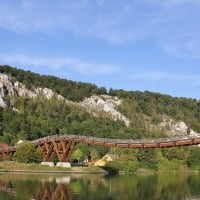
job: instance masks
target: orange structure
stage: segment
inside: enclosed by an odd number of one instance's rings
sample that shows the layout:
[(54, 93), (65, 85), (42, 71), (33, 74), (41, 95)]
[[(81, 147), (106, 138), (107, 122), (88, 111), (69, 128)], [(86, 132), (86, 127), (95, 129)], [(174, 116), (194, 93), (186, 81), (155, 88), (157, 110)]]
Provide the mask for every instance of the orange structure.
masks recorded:
[[(70, 157), (78, 143), (84, 143), (90, 145), (105, 146), (109, 147), (126, 148), (163, 148), (176, 147), (190, 145), (195, 145), (200, 144), (200, 136), (183, 136), (167, 138), (147, 139), (140, 139), (136, 140), (128, 139), (125, 140), (121, 139), (112, 139), (92, 137), (87, 136), (71, 135), (55, 135), (53, 136), (45, 137), (31, 142), (35, 144), (35, 146), (41, 150), (43, 156), (43, 160), (47, 162), (53, 161), (56, 156), (60, 162), (68, 162), (70, 159)], [(0, 159), (5, 159), (12, 156), (17, 151), (17, 147), (11, 147), (1, 148), (0, 146)]]
[(4, 146), (0, 146), (0, 160), (4, 160), (9, 159), (7, 160), (11, 159), (16, 151), (16, 147), (10, 147), (7, 145), (2, 145)]
[(8, 148), (9, 147), (8, 144), (4, 143), (1, 143), (0, 141), (0, 148)]

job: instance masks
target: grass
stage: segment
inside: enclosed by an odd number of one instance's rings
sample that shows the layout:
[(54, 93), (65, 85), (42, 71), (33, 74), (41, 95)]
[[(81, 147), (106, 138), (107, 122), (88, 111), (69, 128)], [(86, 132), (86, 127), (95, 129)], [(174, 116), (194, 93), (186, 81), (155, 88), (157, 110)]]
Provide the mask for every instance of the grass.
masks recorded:
[(0, 164), (0, 171), (7, 172), (18, 171), (22, 171), (27, 172), (25, 171), (36, 172), (48, 172), (70, 173), (106, 173), (106, 171), (98, 167), (93, 166), (85, 167), (71, 167), (73, 168), (55, 167), (57, 166), (51, 167), (38, 164), (29, 164), (21, 163), (10, 161), (1, 161)]

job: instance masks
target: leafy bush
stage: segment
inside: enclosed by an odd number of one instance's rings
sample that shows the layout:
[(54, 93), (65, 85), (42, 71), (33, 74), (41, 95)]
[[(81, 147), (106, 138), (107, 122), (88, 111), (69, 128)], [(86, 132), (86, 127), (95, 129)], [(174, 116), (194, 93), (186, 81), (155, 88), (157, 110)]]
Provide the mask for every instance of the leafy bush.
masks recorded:
[(115, 160), (111, 162), (107, 162), (105, 168), (107, 170), (110, 172), (114, 173), (118, 173), (119, 171), (128, 172), (135, 172), (137, 169), (137, 162), (124, 160)]
[(192, 147), (190, 151), (188, 156), (187, 163), (189, 167), (194, 168), (200, 169), (200, 148), (198, 147)]
[(155, 149), (140, 149), (137, 154), (138, 161), (140, 161), (142, 167), (145, 167), (153, 170), (157, 170), (157, 162), (158, 164), (157, 157), (157, 153)]
[(37, 149), (33, 143), (29, 142), (27, 142), (20, 144), (17, 148), (17, 150), (14, 157), (16, 161), (24, 163), (40, 163), (42, 160), (42, 156), (41, 152)]

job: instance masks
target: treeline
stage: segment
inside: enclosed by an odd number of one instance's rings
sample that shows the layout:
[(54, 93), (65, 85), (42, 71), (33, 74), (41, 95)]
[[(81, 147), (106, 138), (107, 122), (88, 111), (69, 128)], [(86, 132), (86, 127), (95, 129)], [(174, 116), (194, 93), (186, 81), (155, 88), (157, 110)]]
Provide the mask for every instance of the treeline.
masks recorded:
[(155, 93), (147, 91), (143, 92), (136, 91), (132, 91), (116, 90), (110, 89), (109, 95), (113, 96), (117, 96), (120, 98), (124, 99), (123, 104), (120, 105), (118, 109), (122, 113), (134, 122), (140, 124), (143, 122), (143, 126), (150, 124), (157, 124), (161, 122), (165, 118), (169, 117), (176, 121), (180, 120), (185, 122), (189, 127), (198, 132), (200, 132), (200, 101), (195, 99), (187, 98), (181, 97), (183, 98), (172, 97), (168, 95), (164, 95), (159, 93)]
[(115, 172), (117, 173), (121, 171), (128, 172), (156, 172), (160, 171), (164, 172), (185, 172), (193, 170), (198, 171), (200, 170), (200, 148), (197, 146), (173, 147), (171, 148), (157, 148), (131, 149), (115, 148), (117, 147), (111, 148), (104, 148), (93, 146), (89, 146), (85, 144), (79, 144), (77, 150), (72, 154), (71, 161), (74, 162), (82, 161), (86, 158), (94, 162), (102, 157), (106, 152), (114, 160), (110, 162), (106, 162), (105, 169), (111, 172)]
[(18, 81), (22, 83), (29, 89), (36, 87), (47, 88), (51, 89), (69, 100), (76, 101), (82, 101), (85, 97), (89, 97), (92, 95), (97, 94), (95, 95), (105, 94), (107, 93), (106, 89), (103, 87), (98, 88), (96, 85), (88, 83), (78, 82), (73, 81), (65, 79), (61, 79), (54, 76), (42, 75), (28, 71), (23, 70), (21, 69), (15, 68), (5, 65), (0, 65), (0, 73), (3, 73), (8, 74), (15, 78)]
[(143, 92), (137, 91), (133, 91), (115, 90), (111, 88), (108, 93), (104, 86), (100, 88), (93, 84), (73, 81), (59, 78), (53, 76), (41, 75), (27, 71), (15, 68), (5, 65), (0, 65), (0, 73), (4, 73), (9, 74), (17, 80), (25, 84), (27, 88), (31, 89), (33, 87), (46, 87), (51, 89), (55, 92), (62, 95), (69, 100), (76, 101), (82, 101), (85, 97), (89, 97), (96, 94), (96, 95), (107, 94), (112, 96), (116, 96), (124, 100), (122, 104), (119, 106), (118, 110), (126, 116), (133, 121), (133, 126), (139, 128), (143, 128), (148, 127), (150, 123), (157, 124), (162, 121), (164, 116), (170, 117), (175, 120), (180, 120), (184, 121), (187, 125), (195, 130), (200, 132), (200, 101), (195, 99), (187, 98), (182, 98), (172, 97), (168, 95), (164, 95), (159, 93), (155, 93), (147, 91)]
[(197, 147), (193, 146), (189, 147), (177, 147), (158, 149), (111, 149), (109, 152), (117, 156), (117, 160), (116, 157), (113, 162), (107, 162), (106, 169), (113, 172), (125, 171), (126, 172), (135, 172), (160, 171), (165, 172), (163, 171), (170, 172), (185, 172), (193, 170), (200, 171), (200, 148), (196, 146)]
[(146, 92), (117, 90), (111, 89), (107, 92), (104, 87), (100, 88), (92, 84), (72, 81), (51, 76), (41, 75), (4, 65), (0, 65), (0, 73), (10, 74), (16, 80), (25, 84), (27, 88), (40, 87), (47, 87), (70, 100), (75, 101), (80, 101), (87, 97), (96, 94), (107, 94), (112, 96), (116, 96), (123, 100), (121, 105), (115, 107), (131, 121), (130, 126), (126, 127), (123, 122), (112, 120), (109, 116), (101, 115), (95, 117), (87, 112), (81, 107), (68, 105), (63, 101), (58, 102), (56, 98), (49, 100), (41, 96), (36, 99), (31, 99), (23, 97), (15, 97), (15, 105), (13, 105), (19, 112), (4, 108), (0, 108), (0, 139), (11, 144), (17, 139), (21, 138), (32, 140), (43, 136), (57, 134), (80, 134), (111, 138), (130, 138), (134, 139), (138, 138), (165, 137), (165, 130), (153, 129), (151, 124), (157, 125), (165, 118), (170, 118), (183, 121), (191, 128), (200, 133), (200, 101), (195, 99), (183, 98), (178, 98), (167, 95), (145, 91)]
[(47, 136), (55, 135), (72, 134), (93, 136), (105, 138), (135, 138), (150, 137), (150, 133), (144, 129), (131, 127), (126, 127), (123, 122), (119, 121), (112, 120), (109, 116), (104, 115), (94, 116), (90, 114), (82, 107), (68, 104), (63, 100), (58, 101), (56, 97), (54, 97), (50, 100), (47, 100), (45, 97), (41, 96), (36, 99), (21, 97), (15, 97), (14, 106), (15, 110), (8, 108), (0, 108), (0, 140), (7, 143), (11, 145), (15, 144), (19, 139), (26, 140), (32, 140)]

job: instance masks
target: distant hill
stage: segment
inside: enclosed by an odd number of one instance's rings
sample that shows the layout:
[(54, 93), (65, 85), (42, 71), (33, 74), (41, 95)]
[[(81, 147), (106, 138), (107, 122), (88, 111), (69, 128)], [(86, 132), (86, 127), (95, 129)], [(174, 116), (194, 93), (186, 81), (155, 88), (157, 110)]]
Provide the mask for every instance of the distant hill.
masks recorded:
[(32, 140), (49, 135), (60, 134), (71, 134), (90, 135), (99, 137), (118, 138), (136, 138), (163, 137), (171, 135), (197, 134), (200, 130), (200, 103), (197, 99), (179, 98), (171, 97), (171, 96), (147, 91), (143, 92), (135, 91), (128, 91), (111, 89), (108, 91), (103, 87), (100, 88), (93, 84), (73, 81), (46, 75), (41, 75), (4, 65), (0, 65), (0, 141), (10, 144), (14, 144), (17, 140), (22, 139)]

